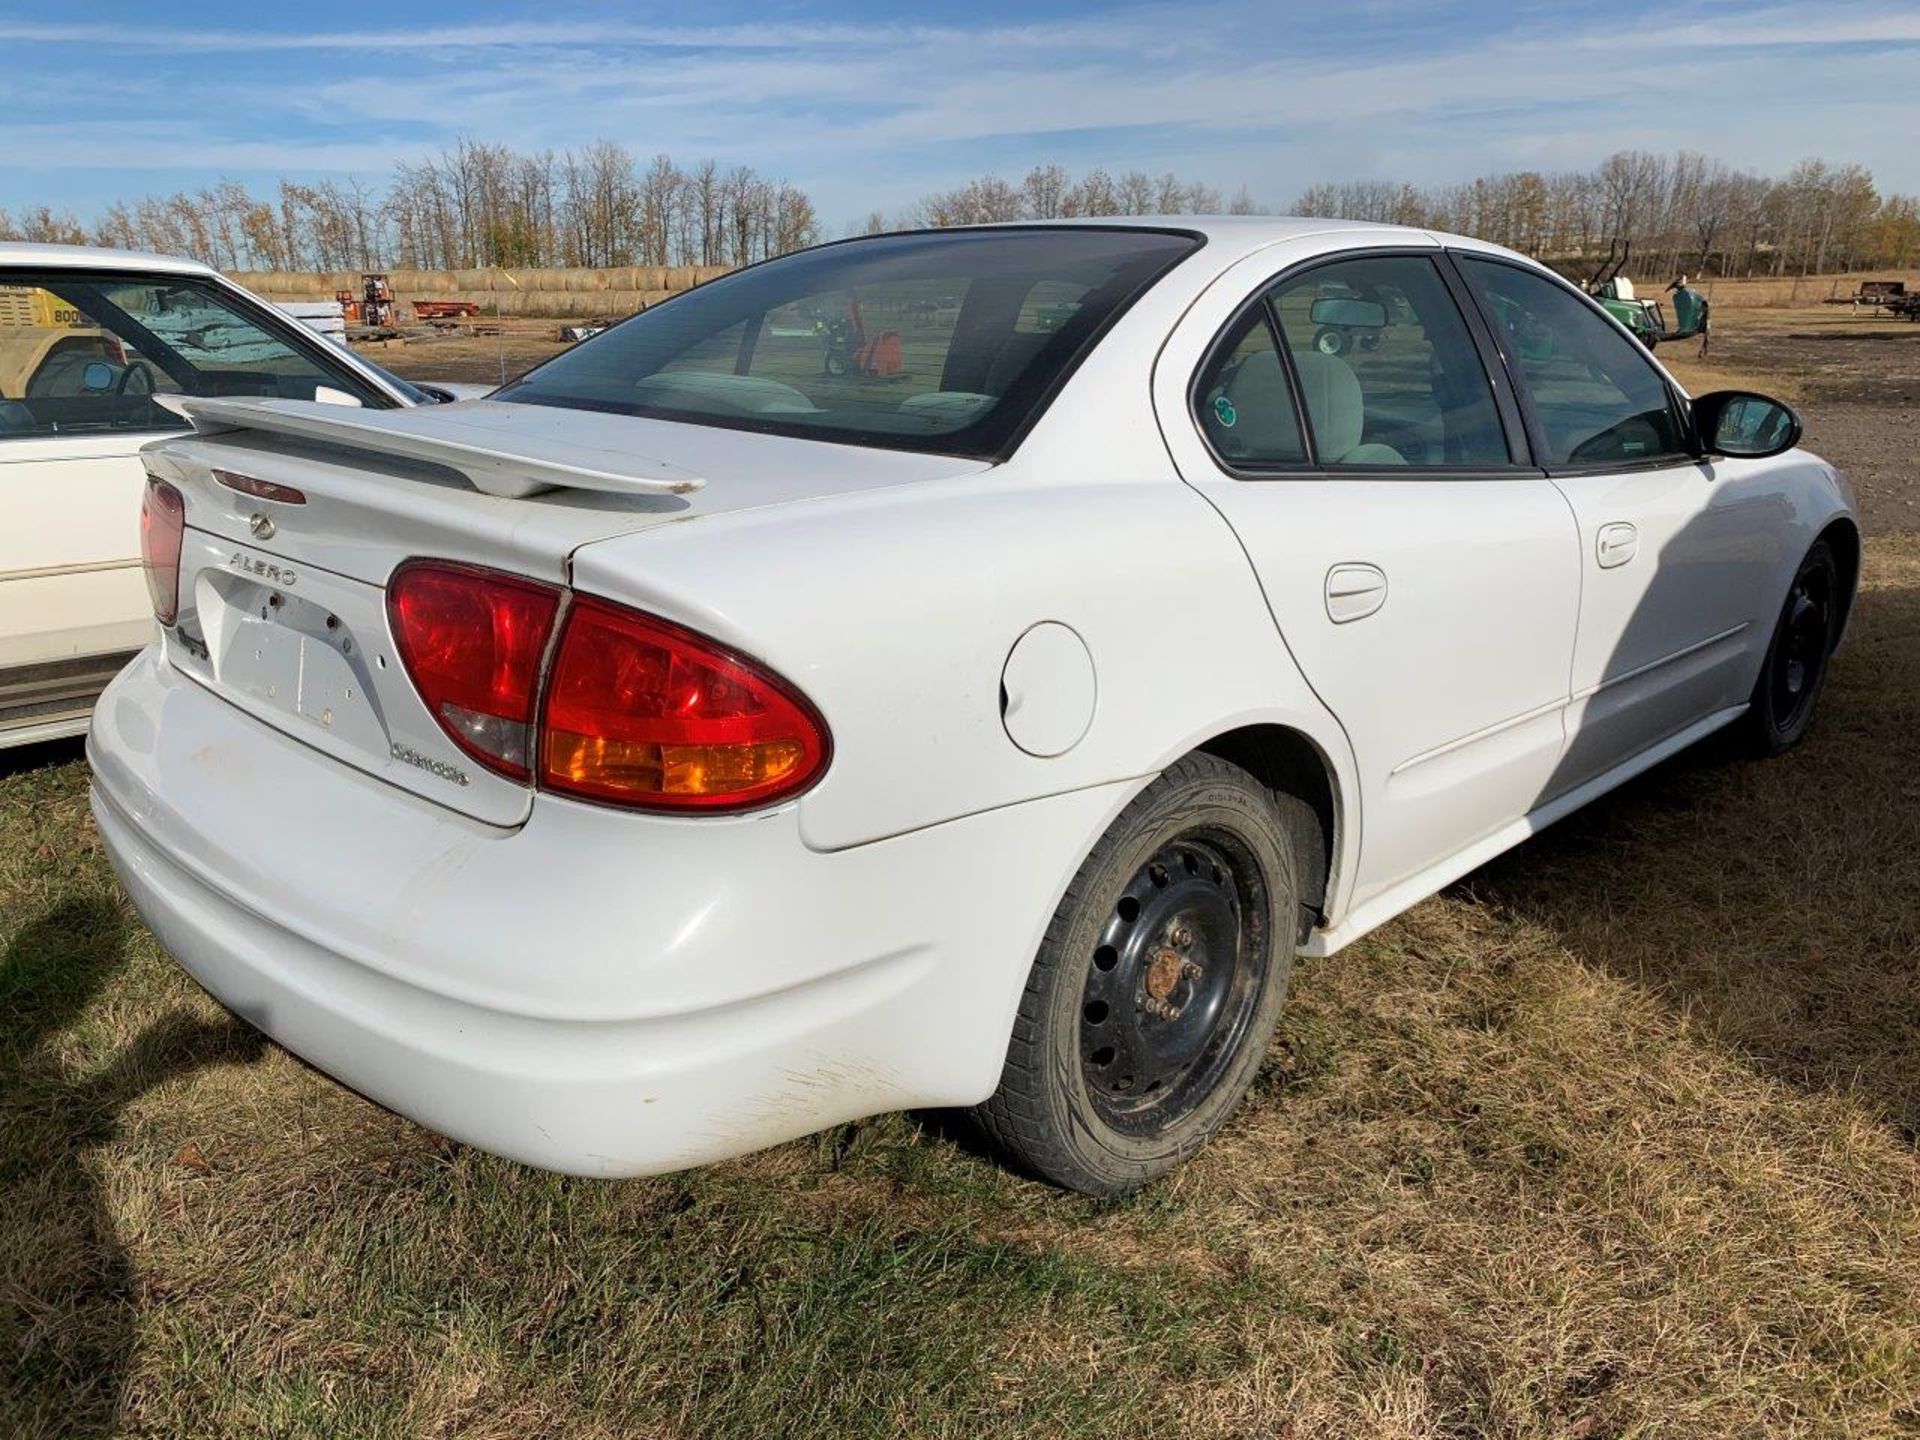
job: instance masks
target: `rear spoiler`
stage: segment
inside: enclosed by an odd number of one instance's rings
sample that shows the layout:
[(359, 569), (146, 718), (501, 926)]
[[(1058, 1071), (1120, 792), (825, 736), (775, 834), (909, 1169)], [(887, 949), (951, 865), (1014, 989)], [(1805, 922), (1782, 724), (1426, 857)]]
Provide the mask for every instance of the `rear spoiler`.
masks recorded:
[(436, 464), (460, 472), (480, 493), (516, 499), (559, 488), (622, 494), (681, 494), (704, 487), (705, 478), (670, 463), (597, 448), (542, 446), (548, 453), (536, 455), (513, 452), (498, 428), (468, 423), (461, 415), (431, 405), (405, 410), (375, 411), (315, 402), (240, 398), (202, 398), (167, 395), (153, 398), (187, 417), (199, 434), (254, 431)]

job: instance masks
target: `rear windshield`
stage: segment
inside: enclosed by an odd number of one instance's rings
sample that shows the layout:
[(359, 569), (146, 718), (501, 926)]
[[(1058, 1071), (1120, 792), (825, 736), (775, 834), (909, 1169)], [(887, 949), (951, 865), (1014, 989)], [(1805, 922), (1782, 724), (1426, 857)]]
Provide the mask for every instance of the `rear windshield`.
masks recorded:
[(1190, 234), (1119, 228), (1053, 228), (910, 234), (839, 243), (778, 259), (707, 284), (590, 339), (494, 394), (500, 400), (625, 413), (847, 443), (992, 458), (1008, 451), (1095, 340), (1144, 290), (1201, 242)]

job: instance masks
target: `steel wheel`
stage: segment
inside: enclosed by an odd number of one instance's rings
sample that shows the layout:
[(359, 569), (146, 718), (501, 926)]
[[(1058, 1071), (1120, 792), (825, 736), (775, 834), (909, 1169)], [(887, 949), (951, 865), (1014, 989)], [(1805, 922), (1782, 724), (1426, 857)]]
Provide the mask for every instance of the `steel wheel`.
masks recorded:
[(1762, 756), (1778, 755), (1797, 744), (1811, 726), (1815, 706), (1839, 632), (1847, 597), (1833, 549), (1824, 538), (1812, 546), (1793, 576), (1742, 724), (1745, 747)]
[(1834, 572), (1830, 566), (1804, 565), (1796, 576), (1784, 606), (1766, 680), (1771, 696), (1773, 726), (1783, 734), (1791, 733), (1805, 721), (1816, 696), (1831, 646), (1835, 619)]
[(1222, 758), (1199, 751), (1169, 766), (1112, 821), (1066, 889), (1034, 960), (1018, 1009), (998, 1091), (975, 1112), (988, 1135), (1011, 1160), (1052, 1182), (1091, 1194), (1123, 1194), (1157, 1178), (1199, 1148), (1229, 1119), (1253, 1080), (1282, 1005), (1303, 913), (1301, 876), (1325, 877), (1324, 833), (1313, 809)]
[(1196, 830), (1165, 845), (1137, 869), (1114, 902), (1087, 969), (1081, 1008), (1080, 1049), (1085, 1085), (1099, 1114), (1119, 1132), (1156, 1134), (1193, 1112), (1198, 1098), (1210, 1094), (1248, 1027), (1269, 957), (1266, 884), (1247, 848), (1224, 830)]

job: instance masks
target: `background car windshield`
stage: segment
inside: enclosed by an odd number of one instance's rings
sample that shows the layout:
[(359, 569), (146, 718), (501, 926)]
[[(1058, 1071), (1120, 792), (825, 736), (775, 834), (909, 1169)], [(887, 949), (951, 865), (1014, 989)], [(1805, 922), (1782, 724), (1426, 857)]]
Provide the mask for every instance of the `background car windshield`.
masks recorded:
[(823, 247), (742, 271), (639, 315), (538, 368), (496, 395), (503, 400), (642, 415), (851, 443), (991, 457), (1018, 436), (1092, 342), (1142, 291), (1200, 242), (1187, 234), (1114, 228), (1058, 228), (889, 236)]
[(214, 284), (194, 277), (120, 275), (90, 272), (0, 272), (0, 440), (83, 432), (181, 428), (185, 421), (157, 401), (156, 395), (255, 396), (312, 400), (321, 386), (367, 405), (390, 404), (341, 366), (327, 366), (317, 337), (311, 346), (296, 345), (265, 317), (258, 317)]

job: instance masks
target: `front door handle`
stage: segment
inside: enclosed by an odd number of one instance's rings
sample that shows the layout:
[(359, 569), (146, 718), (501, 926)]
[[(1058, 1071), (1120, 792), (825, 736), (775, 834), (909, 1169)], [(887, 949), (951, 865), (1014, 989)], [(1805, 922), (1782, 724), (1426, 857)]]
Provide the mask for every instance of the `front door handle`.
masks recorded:
[(1330, 618), (1334, 624), (1344, 624), (1370, 616), (1382, 608), (1388, 593), (1387, 576), (1375, 565), (1364, 563), (1348, 563), (1334, 566), (1327, 574), (1325, 585), (1325, 604)]
[(1636, 527), (1629, 522), (1613, 522), (1600, 526), (1596, 543), (1596, 559), (1600, 568), (1615, 568), (1631, 561), (1637, 553), (1638, 536)]

